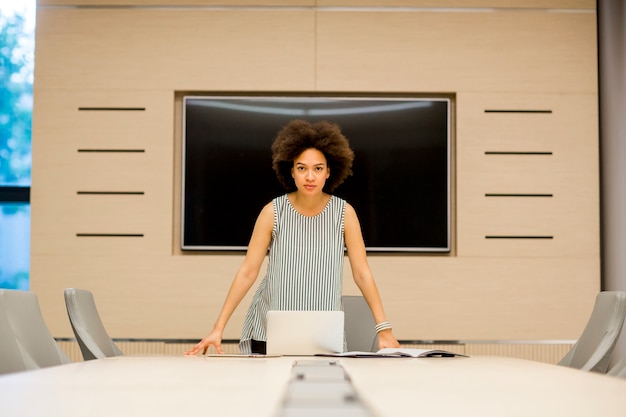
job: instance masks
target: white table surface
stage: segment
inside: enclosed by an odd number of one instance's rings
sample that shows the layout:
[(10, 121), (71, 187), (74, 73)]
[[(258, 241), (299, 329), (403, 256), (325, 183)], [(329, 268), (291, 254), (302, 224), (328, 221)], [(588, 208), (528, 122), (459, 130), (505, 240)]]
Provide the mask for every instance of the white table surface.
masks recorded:
[[(275, 358), (232, 358), (165, 356), (122, 356), (113, 358), (76, 363), (38, 370), (0, 376), (0, 417), (57, 416), (61, 417), (134, 416), (168, 417), (197, 415), (208, 416), (277, 416), (289, 381), (294, 361), (313, 358), (281, 357)], [(426, 413), (437, 416), (551, 416), (604, 416), (626, 416), (626, 380), (547, 364), (510, 358), (477, 356), (469, 358), (375, 358), (338, 358), (357, 392), (374, 416), (412, 416)], [(314, 358), (324, 362), (330, 358)]]
[(344, 367), (353, 380), (353, 385), (375, 413), (380, 416), (426, 415), (435, 416), (464, 416), (533, 417), (542, 416), (559, 417), (626, 416), (626, 380), (599, 374), (594, 374), (560, 366), (512, 358), (477, 356), (469, 358), (428, 358), (367, 361), (343, 361)]

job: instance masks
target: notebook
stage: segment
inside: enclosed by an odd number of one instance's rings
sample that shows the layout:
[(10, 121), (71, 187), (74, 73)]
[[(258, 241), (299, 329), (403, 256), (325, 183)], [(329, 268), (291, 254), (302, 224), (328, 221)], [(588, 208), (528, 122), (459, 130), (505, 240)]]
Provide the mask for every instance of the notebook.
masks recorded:
[(338, 353), (343, 352), (344, 336), (344, 311), (283, 311), (269, 310), (267, 314), (267, 329), (266, 333), (267, 341), (267, 355), (300, 356), (305, 356), (323, 353)]

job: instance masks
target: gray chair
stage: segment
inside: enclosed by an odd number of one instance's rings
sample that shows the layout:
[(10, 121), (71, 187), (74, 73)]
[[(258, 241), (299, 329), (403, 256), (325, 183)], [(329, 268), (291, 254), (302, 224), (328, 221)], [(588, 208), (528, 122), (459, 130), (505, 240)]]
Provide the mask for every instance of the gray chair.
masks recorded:
[[(0, 289), (0, 304), (22, 355), (23, 367), (27, 370), (59, 365), (72, 362), (58, 345), (51, 334), (45, 322), (35, 293), (28, 291)], [(21, 369), (21, 364), (16, 366)]]
[(0, 374), (24, 371), (28, 369), (26, 365), (25, 358), (19, 345), (5, 311), (1, 296), (0, 299)]
[(81, 350), (84, 360), (90, 360), (123, 355), (123, 352), (117, 347), (112, 339), (108, 334), (104, 326), (97, 309), (93, 295), (90, 291), (73, 288), (67, 288), (64, 292), (66, 306), (71, 326)]
[(596, 297), (592, 313), (581, 335), (574, 345), (558, 364), (587, 371), (606, 373), (608, 368), (610, 358), (622, 328), (626, 314), (626, 292), (618, 291), (602, 291)]
[(368, 304), (362, 296), (342, 296), (342, 301), (344, 313), (344, 328), (346, 339), (347, 351), (357, 351), (374, 352), (378, 350), (378, 338), (375, 329), (375, 322)]

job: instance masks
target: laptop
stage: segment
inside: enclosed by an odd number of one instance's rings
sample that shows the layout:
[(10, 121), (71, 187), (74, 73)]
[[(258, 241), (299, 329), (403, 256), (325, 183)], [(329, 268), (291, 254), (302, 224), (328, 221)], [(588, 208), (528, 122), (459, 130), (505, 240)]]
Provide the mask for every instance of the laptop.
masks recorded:
[(266, 332), (267, 342), (267, 355), (300, 356), (305, 356), (323, 353), (343, 353), (344, 341), (344, 311), (285, 311), (269, 310), (267, 314), (267, 328)]

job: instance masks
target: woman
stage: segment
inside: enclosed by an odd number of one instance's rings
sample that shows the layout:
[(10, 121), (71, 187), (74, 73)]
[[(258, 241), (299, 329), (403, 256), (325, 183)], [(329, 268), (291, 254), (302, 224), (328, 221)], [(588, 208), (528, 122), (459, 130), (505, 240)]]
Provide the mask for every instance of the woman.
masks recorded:
[(355, 211), (351, 205), (330, 193), (350, 175), (354, 153), (337, 125), (326, 122), (313, 124), (300, 120), (293, 120), (279, 132), (272, 146), (274, 171), (288, 193), (274, 199), (263, 208), (256, 221), (245, 258), (234, 278), (219, 315), (211, 332), (185, 354), (205, 353), (211, 345), (219, 353), (223, 353), (221, 347), (222, 333), (231, 315), (257, 278), (265, 255), (270, 256), (267, 271), (254, 296), (243, 326), (240, 342), (241, 353), (265, 353), (265, 315), (268, 310), (341, 310), (341, 302), (344, 248), (346, 248), (355, 282), (369, 305), (376, 323), (379, 348), (399, 346), (386, 319), (379, 294), (366, 258), (366, 252), (359, 222)]

